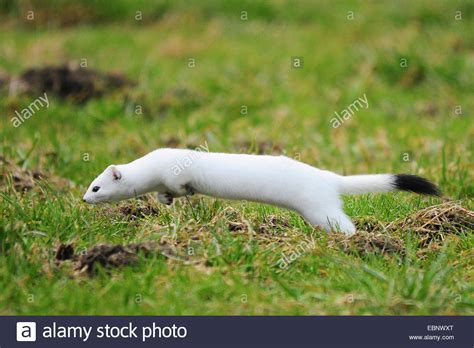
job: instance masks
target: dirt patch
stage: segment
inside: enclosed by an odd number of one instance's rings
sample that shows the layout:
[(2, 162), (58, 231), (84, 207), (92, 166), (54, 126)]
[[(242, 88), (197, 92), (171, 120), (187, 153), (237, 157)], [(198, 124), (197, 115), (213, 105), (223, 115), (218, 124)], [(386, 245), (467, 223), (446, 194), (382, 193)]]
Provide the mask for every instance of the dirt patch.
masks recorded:
[[(390, 56), (380, 57), (381, 58), (375, 66), (375, 70), (379, 76), (383, 78), (388, 82), (395, 83), (407, 88), (411, 88), (419, 85), (425, 82), (427, 77), (428, 65), (422, 58), (417, 56), (405, 57), (402, 55), (396, 55), (390, 54)], [(399, 68), (403, 66), (403, 70)]]
[(288, 229), (292, 227), (289, 222), (286, 218), (278, 216), (273, 215), (269, 215), (265, 217), (263, 222), (258, 225), (256, 231), (262, 234), (273, 234), (284, 233)]
[(101, 244), (93, 247), (82, 253), (75, 254), (73, 244), (61, 244), (56, 251), (56, 259), (58, 263), (69, 260), (74, 263), (74, 268), (75, 273), (92, 275), (96, 273), (99, 267), (109, 270), (129, 265), (137, 265), (139, 258), (139, 254), (148, 257), (160, 254), (169, 257), (176, 255), (175, 249), (166, 243), (150, 242), (137, 243), (126, 245), (115, 245)]
[(51, 93), (61, 98), (66, 99), (66, 98), (78, 103), (83, 103), (94, 97), (99, 97), (111, 91), (135, 85), (135, 83), (118, 73), (101, 73), (93, 69), (65, 65), (61, 66), (47, 66), (39, 68), (32, 68), (25, 71), (18, 77), (5, 80), (4, 84), (9, 83), (9, 90), (15, 94), (26, 93)]
[(184, 148), (192, 150), (205, 151), (206, 151), (206, 147), (207, 145), (206, 141), (200, 138), (189, 137), (192, 139), (186, 139), (186, 141), (183, 141), (178, 138), (174, 136), (172, 136), (163, 140), (162, 141), (163, 147), (174, 148)]
[(173, 136), (171, 137), (166, 139), (164, 142), (165, 147), (172, 148), (177, 148), (181, 146), (181, 141), (177, 137), (173, 137)]
[(264, 141), (253, 142), (247, 141), (239, 141), (234, 143), (234, 147), (237, 148), (238, 152), (245, 153), (268, 154), (273, 154), (275, 155), (283, 153), (284, 146), (278, 143), (275, 143), (271, 141), (264, 140)]
[(247, 226), (244, 222), (238, 221), (229, 221), (227, 224), (229, 231), (233, 232), (246, 231), (247, 227)]
[(56, 252), (56, 260), (60, 261), (69, 260), (74, 258), (74, 249), (72, 245), (73, 244), (61, 244), (58, 248)]
[(215, 224), (219, 221), (223, 220), (226, 221), (227, 227), (231, 232), (252, 233), (263, 234), (268, 236), (285, 234), (288, 230), (293, 228), (286, 217), (274, 215), (269, 215), (265, 216), (262, 222), (254, 224), (248, 221), (242, 216), (238, 210), (229, 207), (224, 210), (222, 214), (217, 215), (213, 220), (213, 224)]
[(38, 183), (46, 183), (60, 189), (70, 185), (70, 181), (39, 170), (32, 171), (27, 169), (24, 169), (12, 161), (8, 160), (4, 157), (0, 155), (0, 165), (1, 169), (0, 176), (0, 190), (5, 190), (11, 187), (14, 191), (21, 192), (26, 192), (39, 187)]
[(346, 253), (352, 253), (360, 255), (377, 254), (405, 254), (405, 246), (403, 242), (400, 238), (384, 234), (369, 232), (359, 232), (348, 238), (340, 234), (330, 234), (329, 247), (336, 247)]
[(4, 88), (10, 84), (10, 81), (11, 79), (9, 75), (2, 71), (0, 71), (0, 89)]
[(189, 111), (200, 106), (202, 103), (202, 96), (195, 92), (187, 88), (175, 88), (167, 91), (159, 98), (158, 103), (158, 111), (161, 116), (168, 114), (172, 110)]
[(247, 232), (249, 229), (249, 224), (242, 216), (238, 210), (231, 207), (226, 207), (222, 212), (216, 215), (213, 219), (211, 223), (215, 225), (220, 221), (225, 221), (230, 232)]
[(28, 27), (40, 28), (63, 27), (67, 27), (79, 24), (80, 23), (91, 23), (98, 20), (97, 16), (99, 15), (97, 9), (91, 4), (78, 2), (60, 1), (49, 2), (47, 1), (39, 1), (34, 4), (34, 7), (27, 2), (21, 1), (12, 1), (11, 9), (14, 9), (14, 13), (23, 14), (29, 13), (30, 10), (34, 10), (34, 20), (31, 20), (31, 16), (21, 15), (15, 16), (19, 23)]
[(160, 210), (156, 201), (149, 195), (145, 195), (136, 198), (138, 199), (131, 201), (125, 201), (121, 202), (118, 206), (105, 206), (102, 211), (105, 215), (114, 217), (119, 218), (124, 218), (129, 221), (134, 221), (145, 218), (149, 216), (155, 216), (159, 214)]
[(159, 215), (159, 209), (148, 202), (144, 202), (144, 205), (129, 204), (119, 207), (119, 211), (121, 215), (125, 216), (128, 220), (132, 221), (149, 216), (154, 215)]
[(419, 101), (415, 103), (415, 110), (416, 114), (421, 115), (430, 116), (432, 117), (440, 115), (440, 109), (438, 105), (435, 102), (431, 101)]

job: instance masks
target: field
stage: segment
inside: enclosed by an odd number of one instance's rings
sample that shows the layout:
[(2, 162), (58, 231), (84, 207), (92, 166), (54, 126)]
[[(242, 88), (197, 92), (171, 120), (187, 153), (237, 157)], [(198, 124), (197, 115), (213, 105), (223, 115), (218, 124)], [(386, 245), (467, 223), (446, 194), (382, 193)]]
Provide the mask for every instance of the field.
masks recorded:
[[(6, 0), (0, 6), (0, 153), (1, 157), (0, 200), (0, 314), (5, 315), (385, 315), (474, 315), (473, 197), (474, 5), (471, 1), (283, 1), (117, 1), (113, 9), (101, 2), (53, 0), (36, 2)], [(256, 203), (226, 201), (199, 196), (179, 200), (170, 206), (159, 204), (153, 195), (116, 204), (92, 206), (81, 202), (89, 183), (111, 163), (126, 163), (158, 147), (208, 147), (210, 151), (281, 154), (342, 174), (383, 173), (409, 173), (424, 176), (441, 186), (443, 198), (396, 193), (344, 197), (346, 211), (356, 222), (360, 232), (348, 239), (338, 233), (326, 234), (308, 225), (296, 213)], [(46, 92), (48, 102), (37, 102), (46, 91), (14, 82), (28, 69), (67, 65), (112, 74), (124, 85), (114, 90), (98, 78), (74, 96), (66, 90)], [(113, 261), (98, 255), (106, 267), (82, 262), (90, 249), (101, 244), (125, 246), (142, 242), (138, 248), (125, 247)], [(368, 103), (337, 123), (333, 118), (364, 96)]]

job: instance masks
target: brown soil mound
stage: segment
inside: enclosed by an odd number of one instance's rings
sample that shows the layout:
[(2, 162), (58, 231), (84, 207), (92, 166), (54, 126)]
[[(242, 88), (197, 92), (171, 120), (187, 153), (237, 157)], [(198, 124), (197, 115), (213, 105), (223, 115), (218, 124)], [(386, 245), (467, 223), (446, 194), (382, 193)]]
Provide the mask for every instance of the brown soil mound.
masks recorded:
[(2, 71), (0, 71), (0, 89), (6, 87), (4, 86), (8, 86), (10, 84), (11, 78), (9, 75)]
[(158, 215), (160, 211), (158, 204), (150, 195), (139, 196), (136, 200), (130, 201), (126, 201), (120, 202), (118, 206), (104, 206), (102, 212), (108, 216), (113, 216), (119, 218), (124, 218), (129, 221), (135, 221), (144, 218), (148, 216)]
[(11, 187), (18, 192), (26, 192), (38, 187), (38, 182), (44, 182), (56, 187), (61, 188), (68, 186), (70, 183), (65, 179), (57, 177), (48, 173), (43, 172), (39, 170), (33, 171), (22, 168), (15, 163), (1, 156), (0, 157), (0, 191)]
[(56, 260), (59, 262), (69, 260), (75, 262), (74, 270), (80, 274), (85, 273), (92, 275), (97, 272), (98, 266), (108, 270), (119, 267), (138, 264), (138, 256), (141, 252), (145, 257), (161, 254), (167, 256), (171, 256), (175, 255), (175, 251), (172, 247), (165, 243), (149, 242), (143, 243), (137, 243), (126, 245), (116, 245), (100, 244), (93, 247), (83, 253), (75, 254), (74, 249), (72, 244), (61, 244), (56, 251)]
[(10, 89), (17, 93), (51, 93), (56, 95), (61, 98), (68, 98), (75, 102), (80, 103), (87, 101), (92, 98), (101, 96), (111, 91), (133, 85), (135, 83), (118, 73), (101, 73), (93, 69), (65, 65), (63, 66), (47, 66), (39, 68), (32, 68), (25, 71), (17, 78), (4, 79), (3, 84), (10, 83)]
[(137, 205), (129, 204), (124, 205), (119, 208), (120, 213), (129, 219), (129, 220), (134, 221), (134, 220), (146, 217), (146, 216), (157, 215), (159, 214), (159, 209), (152, 205), (147, 203), (142, 205), (138, 206)]

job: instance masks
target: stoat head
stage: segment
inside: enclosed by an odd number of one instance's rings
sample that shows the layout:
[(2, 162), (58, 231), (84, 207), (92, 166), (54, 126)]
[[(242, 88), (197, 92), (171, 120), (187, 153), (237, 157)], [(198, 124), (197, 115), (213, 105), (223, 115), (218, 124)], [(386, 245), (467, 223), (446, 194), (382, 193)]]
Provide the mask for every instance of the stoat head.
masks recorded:
[(117, 165), (110, 165), (91, 183), (83, 198), (83, 201), (89, 203), (94, 204), (106, 202), (112, 202), (133, 197), (134, 195), (122, 174)]

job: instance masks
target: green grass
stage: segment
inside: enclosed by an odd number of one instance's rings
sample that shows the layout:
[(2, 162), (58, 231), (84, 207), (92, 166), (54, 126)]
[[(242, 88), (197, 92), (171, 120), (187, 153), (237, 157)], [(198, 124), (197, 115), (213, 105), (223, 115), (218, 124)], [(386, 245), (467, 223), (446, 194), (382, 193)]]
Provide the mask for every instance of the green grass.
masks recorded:
[[(321, 168), (347, 174), (386, 172), (404, 172), (422, 175), (440, 184), (443, 193), (473, 210), (472, 158), (474, 65), (474, 8), (470, 1), (358, 2), (305, 1), (292, 4), (286, 1), (226, 2), (210, 1), (196, 2), (140, 1), (139, 5), (124, 0), (110, 13), (100, 2), (76, 2), (79, 9), (89, 3), (79, 24), (74, 20), (73, 9), (57, 13), (63, 1), (41, 1), (36, 9), (44, 20), (29, 24), (22, 16), (29, 3), (7, 1), (1, 9), (0, 72), (19, 74), (28, 67), (86, 60), (89, 67), (103, 71), (120, 71), (138, 83), (129, 92), (116, 92), (80, 105), (50, 95), (50, 108), (41, 110), (16, 129), (9, 119), (38, 96), (14, 96), (0, 90), (0, 154), (24, 168), (43, 171), (71, 181), (65, 186), (38, 184), (38, 188), (26, 193), (14, 192), (10, 181), (0, 189), (0, 314), (148, 314), (173, 315), (236, 314), (319, 315), (366, 314), (395, 315), (474, 314), (473, 231), (448, 238), (439, 247), (419, 256), (419, 235), (410, 230), (395, 233), (406, 245), (406, 253), (389, 255), (346, 253), (336, 246), (341, 241), (310, 228), (297, 214), (264, 205), (200, 197), (176, 202), (172, 207), (159, 206), (160, 214), (131, 221), (122, 215), (117, 206), (88, 206), (80, 201), (90, 181), (110, 163), (124, 163), (175, 140), (182, 146), (195, 147), (206, 142), (211, 151), (271, 152), (271, 148)], [(182, 249), (193, 246), (195, 265), (159, 256), (140, 259), (140, 264), (91, 277), (71, 277), (70, 267), (55, 264), (55, 249), (62, 242), (73, 242), (79, 251), (99, 243), (127, 243), (162, 239)], [(387, 223), (437, 203), (441, 200), (400, 193), (346, 198), (346, 213), (357, 219), (374, 218)], [(336, 130), (331, 127), (330, 118), (366, 93), (370, 108), (361, 110)], [(275, 265), (278, 258), (312, 236), (316, 244), (281, 273)], [(228, 228), (236, 213), (249, 227), (239, 232)], [(270, 214), (282, 223), (262, 234), (258, 227), (267, 226)], [(304, 57), (303, 69), (291, 69), (291, 57)], [(133, 19), (137, 10), (143, 11), (146, 20), (138, 22)], [(401, 161), (404, 152), (411, 152), (411, 162)], [(59, 18), (68, 14), (73, 20), (63, 24)], [(196, 68), (188, 68), (188, 59), (196, 59)], [(247, 11), (249, 20), (240, 21), (241, 11)], [(133, 113), (137, 104), (143, 108), (143, 115)], [(462, 11), (462, 22), (454, 19), (457, 10)], [(347, 11), (354, 11), (355, 20), (347, 20)], [(247, 116), (239, 113), (243, 105), (249, 107)], [(407, 59), (408, 67), (400, 68), (400, 60)], [(461, 105), (462, 116), (454, 111)], [(55, 18), (47, 25), (48, 14)], [(82, 160), (86, 152), (91, 161)]]

